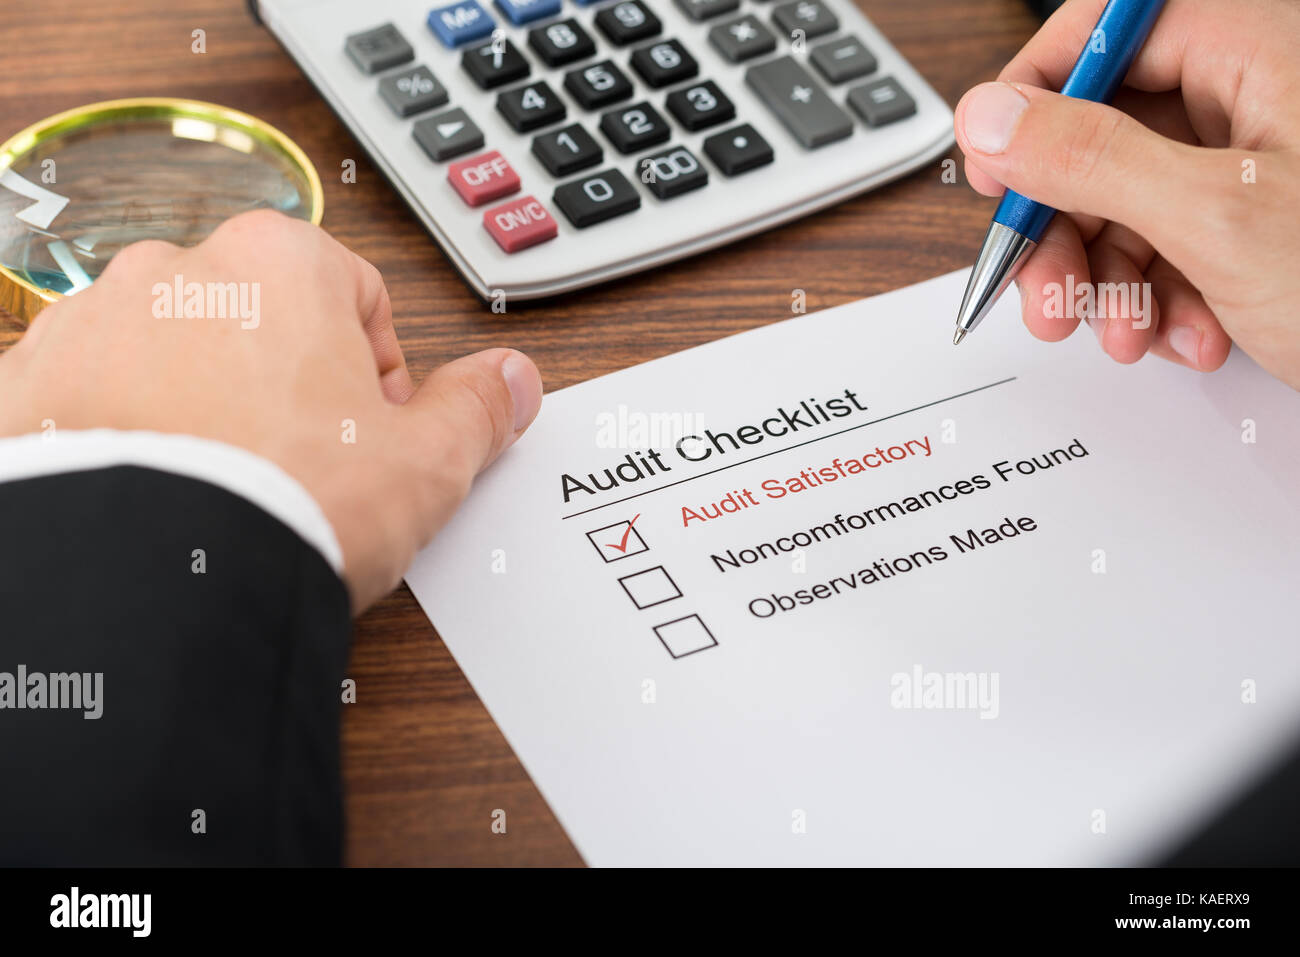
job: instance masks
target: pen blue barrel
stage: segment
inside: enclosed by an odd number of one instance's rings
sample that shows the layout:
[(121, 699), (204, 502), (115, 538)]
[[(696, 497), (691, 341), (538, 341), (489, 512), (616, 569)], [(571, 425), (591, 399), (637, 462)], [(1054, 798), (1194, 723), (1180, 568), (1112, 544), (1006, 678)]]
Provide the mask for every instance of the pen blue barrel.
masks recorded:
[[(1132, 63), (1148, 36), (1164, 4), (1164, 0), (1110, 0), (1103, 12), (1061, 91), (1062, 95), (1097, 102), (1109, 102), (1125, 78)], [(1008, 189), (993, 216), (993, 221), (1008, 227), (1037, 243), (1057, 210)]]

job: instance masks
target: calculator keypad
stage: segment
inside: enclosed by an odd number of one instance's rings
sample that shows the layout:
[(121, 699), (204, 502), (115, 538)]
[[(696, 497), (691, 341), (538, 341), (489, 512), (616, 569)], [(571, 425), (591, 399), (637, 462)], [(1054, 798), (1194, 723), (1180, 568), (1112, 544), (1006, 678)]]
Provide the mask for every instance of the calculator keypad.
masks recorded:
[[(751, 0), (446, 0), (427, 12), (427, 28), (440, 46), (452, 51), (477, 91), (492, 91), (497, 111), (511, 131), (532, 137), (526, 144), (535, 163), (521, 176), (500, 150), (523, 149), (523, 143), (489, 143), (470, 115), (484, 106), (449, 92), (434, 71), (446, 66), (434, 56), (434, 69), (415, 61), (415, 48), (391, 22), (345, 37), (345, 51), (363, 75), (377, 75), (378, 94), (396, 118), (412, 119), (411, 134), (432, 162), (447, 163), (446, 179), (467, 208), (499, 203), (483, 214), (482, 226), (504, 252), (513, 254), (553, 239), (559, 230), (546, 204), (521, 190), (537, 187), (538, 164), (556, 183), (550, 204), (575, 228), (584, 229), (640, 210), (643, 191), (663, 203), (709, 188), (711, 166), (727, 180), (774, 163), (781, 148), (787, 161), (853, 135), (856, 115), (866, 129), (884, 126), (914, 114), (917, 103), (892, 76), (871, 80), (879, 68), (875, 54), (853, 34), (834, 36), (841, 27), (827, 0), (786, 0), (768, 8)], [(754, 94), (743, 98), (749, 110), (766, 108), (799, 146), (777, 147), (739, 112), (728, 90), (743, 83)], [(616, 155), (636, 156), (624, 170), (602, 166), (611, 147)], [(671, 13), (674, 35), (665, 36), (664, 7)], [(682, 133), (703, 135), (691, 143), (671, 142)], [(703, 75), (693, 45), (711, 64)], [(825, 37), (804, 54), (802, 40)], [(588, 115), (569, 117), (570, 106)], [(452, 90), (467, 89), (463, 79)]]

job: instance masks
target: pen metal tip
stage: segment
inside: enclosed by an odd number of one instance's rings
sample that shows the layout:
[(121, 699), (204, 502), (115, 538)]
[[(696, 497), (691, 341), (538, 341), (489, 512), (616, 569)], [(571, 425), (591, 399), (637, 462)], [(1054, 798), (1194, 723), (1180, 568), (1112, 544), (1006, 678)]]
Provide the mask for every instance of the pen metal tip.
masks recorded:
[(953, 341), (953, 345), (958, 345), (962, 341), (966, 334), (965, 330), (958, 328), (955, 333)]

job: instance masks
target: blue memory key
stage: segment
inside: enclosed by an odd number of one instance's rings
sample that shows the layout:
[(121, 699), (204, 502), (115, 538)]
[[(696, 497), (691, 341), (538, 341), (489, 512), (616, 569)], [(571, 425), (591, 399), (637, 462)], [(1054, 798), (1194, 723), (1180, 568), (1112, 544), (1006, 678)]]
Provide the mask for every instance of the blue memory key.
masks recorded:
[(496, 0), (497, 5), (513, 24), (520, 25), (539, 19), (556, 15), (561, 10), (561, 0)]
[(489, 14), (474, 0), (461, 0), (456, 3), (430, 11), (427, 21), (430, 28), (447, 48), (453, 48), (489, 36), (495, 28), (495, 23)]

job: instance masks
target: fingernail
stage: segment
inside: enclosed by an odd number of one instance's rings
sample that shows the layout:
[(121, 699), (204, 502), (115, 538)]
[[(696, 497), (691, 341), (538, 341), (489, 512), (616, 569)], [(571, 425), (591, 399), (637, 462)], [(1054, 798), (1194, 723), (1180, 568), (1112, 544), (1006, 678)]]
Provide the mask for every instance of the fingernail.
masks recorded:
[(1020, 118), (1028, 104), (1028, 100), (1013, 86), (1003, 83), (986, 83), (974, 88), (969, 95), (963, 114), (963, 125), (968, 144), (981, 153), (995, 155), (1004, 152), (1009, 145)]
[(1180, 327), (1170, 331), (1169, 344), (1173, 350), (1195, 367), (1199, 368), (1198, 354), (1201, 335), (1198, 330), (1187, 327)]
[(503, 361), (501, 372), (511, 396), (514, 410), (514, 428), (517, 433), (530, 424), (539, 411), (542, 395), (540, 380), (531, 361), (519, 352), (513, 352)]

